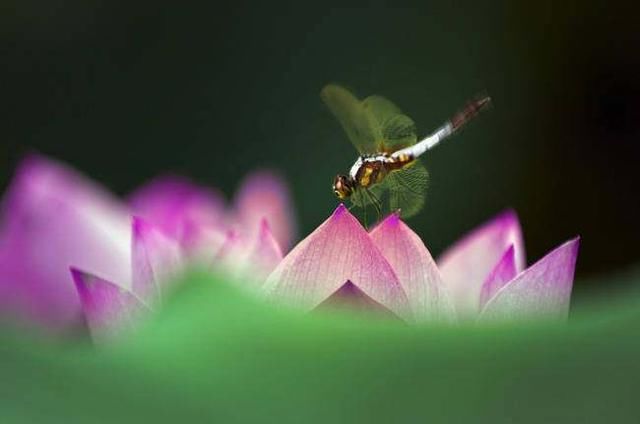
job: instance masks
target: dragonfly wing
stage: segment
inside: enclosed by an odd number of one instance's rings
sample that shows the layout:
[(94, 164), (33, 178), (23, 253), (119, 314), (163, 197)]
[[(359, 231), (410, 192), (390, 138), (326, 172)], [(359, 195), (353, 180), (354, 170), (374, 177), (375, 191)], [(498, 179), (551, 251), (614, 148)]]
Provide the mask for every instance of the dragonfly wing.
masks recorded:
[(372, 154), (377, 152), (378, 142), (383, 137), (380, 131), (379, 127), (373, 119), (371, 114), (363, 107), (363, 103), (347, 90), (337, 85), (331, 84), (324, 87), (320, 94), (321, 98), (338, 120), (352, 143), (361, 154)]
[(359, 208), (365, 208), (373, 206), (377, 203), (378, 207), (383, 207), (383, 197), (380, 197), (386, 192), (380, 186), (374, 186), (369, 188), (367, 193), (367, 189), (360, 188), (354, 191), (350, 199), (355, 206)]
[(376, 147), (378, 151), (392, 152), (416, 143), (417, 141), (417, 132), (415, 124), (412, 119), (402, 113), (402, 111), (393, 103), (387, 99), (381, 96), (374, 95), (368, 97), (362, 101), (362, 105), (365, 111), (369, 114), (371, 121), (375, 123), (376, 127), (376, 131), (381, 137), (376, 140)]
[(368, 189), (369, 193), (364, 189), (359, 189), (354, 192), (351, 199), (355, 206), (362, 208), (370, 207), (377, 203), (385, 213), (400, 210), (402, 218), (407, 218), (413, 216), (419, 212), (424, 206), (429, 177), (428, 171), (420, 161), (414, 161), (403, 169), (390, 172), (380, 183), (372, 186)]
[(389, 209), (393, 211), (400, 209), (402, 218), (408, 218), (418, 213), (424, 205), (428, 183), (429, 175), (427, 170), (421, 162), (416, 160), (401, 170), (393, 171), (388, 174), (381, 184), (387, 193)]

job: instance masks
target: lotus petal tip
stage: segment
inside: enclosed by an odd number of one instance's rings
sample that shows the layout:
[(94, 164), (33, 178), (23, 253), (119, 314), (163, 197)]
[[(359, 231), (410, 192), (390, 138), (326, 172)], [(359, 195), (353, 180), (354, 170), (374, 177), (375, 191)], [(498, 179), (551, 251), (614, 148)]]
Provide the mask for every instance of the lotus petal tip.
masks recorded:
[(519, 218), (517, 212), (512, 208), (508, 208), (503, 210), (496, 215), (493, 220), (495, 222), (502, 222), (506, 224), (509, 223), (519, 223)]
[(260, 236), (264, 236), (266, 234), (271, 232), (270, 226), (268, 221), (266, 217), (262, 217), (260, 221), (259, 232), (260, 230)]
[(346, 212), (348, 213), (348, 208), (343, 204), (345, 203), (340, 203), (334, 211), (332, 215), (332, 218), (338, 218)]
[(398, 209), (397, 210), (388, 215), (382, 222), (381, 225), (396, 226), (401, 222), (401, 211), (402, 210)]
[(84, 276), (84, 272), (80, 271), (80, 270), (72, 266), (68, 268), (72, 276), (75, 286), (79, 289), (80, 286), (84, 286), (85, 285)]
[(132, 231), (135, 237), (136, 236), (143, 236), (146, 232), (148, 229), (148, 224), (144, 219), (134, 215), (131, 220), (132, 226)]

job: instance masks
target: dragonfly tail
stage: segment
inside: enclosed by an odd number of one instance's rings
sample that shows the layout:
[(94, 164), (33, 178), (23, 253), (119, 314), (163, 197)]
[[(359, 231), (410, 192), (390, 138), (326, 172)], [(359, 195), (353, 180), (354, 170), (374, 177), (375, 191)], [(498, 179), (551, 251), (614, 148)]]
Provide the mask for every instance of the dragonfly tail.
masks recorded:
[(478, 96), (467, 103), (462, 110), (457, 113), (443, 125), (432, 134), (414, 145), (408, 147), (395, 152), (391, 155), (396, 158), (405, 155), (416, 158), (437, 145), (443, 140), (451, 136), (491, 104), (491, 98), (486, 95)]
[(448, 122), (451, 126), (452, 132), (455, 132), (471, 120), (491, 104), (491, 98), (486, 95), (482, 95), (470, 100), (464, 107), (464, 108), (454, 115)]

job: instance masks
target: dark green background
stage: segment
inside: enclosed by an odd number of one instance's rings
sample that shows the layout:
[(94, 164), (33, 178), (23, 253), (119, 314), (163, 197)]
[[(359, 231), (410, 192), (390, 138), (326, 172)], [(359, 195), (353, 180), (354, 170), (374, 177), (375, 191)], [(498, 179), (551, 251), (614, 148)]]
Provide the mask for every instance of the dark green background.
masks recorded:
[(183, 4), (168, 2), (119, 3), (90, 0), (62, 2), (7, 0), (1, 5), (1, 157), (0, 186), (5, 186), (21, 154), (34, 149), (69, 162), (122, 195), (160, 172), (177, 171), (231, 194), (242, 176), (259, 166), (278, 169), (290, 180), (303, 235), (325, 219), (337, 203), (329, 187), (333, 176), (349, 167), (356, 153), (317, 96), (325, 82), (341, 82), (362, 95), (377, 93), (390, 97), (414, 118), (423, 134), (431, 131), (477, 91), (486, 90), (494, 97), (495, 108), (458, 137), (427, 155), (431, 184), (426, 210), (410, 221), (435, 255), (467, 230), (506, 207), (514, 207), (522, 219), (530, 260), (535, 260), (557, 244), (579, 233), (583, 238), (578, 267), (578, 276), (592, 276), (634, 263), (639, 256), (640, 210), (637, 193), (640, 122), (640, 94), (637, 13), (612, 3), (582, 2), (417, 2), (410, 8), (377, 1), (364, 8), (335, 7), (325, 2), (301, 2), (290, 5), (234, 2), (234, 6), (215, 3)]

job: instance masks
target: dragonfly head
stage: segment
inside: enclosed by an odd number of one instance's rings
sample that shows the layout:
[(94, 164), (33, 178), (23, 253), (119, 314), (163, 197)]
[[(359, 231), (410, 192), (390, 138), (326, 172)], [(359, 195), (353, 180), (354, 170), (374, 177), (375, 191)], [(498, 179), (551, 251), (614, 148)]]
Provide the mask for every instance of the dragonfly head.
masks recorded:
[(355, 183), (353, 179), (349, 176), (343, 175), (337, 175), (334, 180), (333, 186), (333, 190), (336, 195), (339, 199), (344, 199), (349, 198), (352, 194), (354, 189)]

